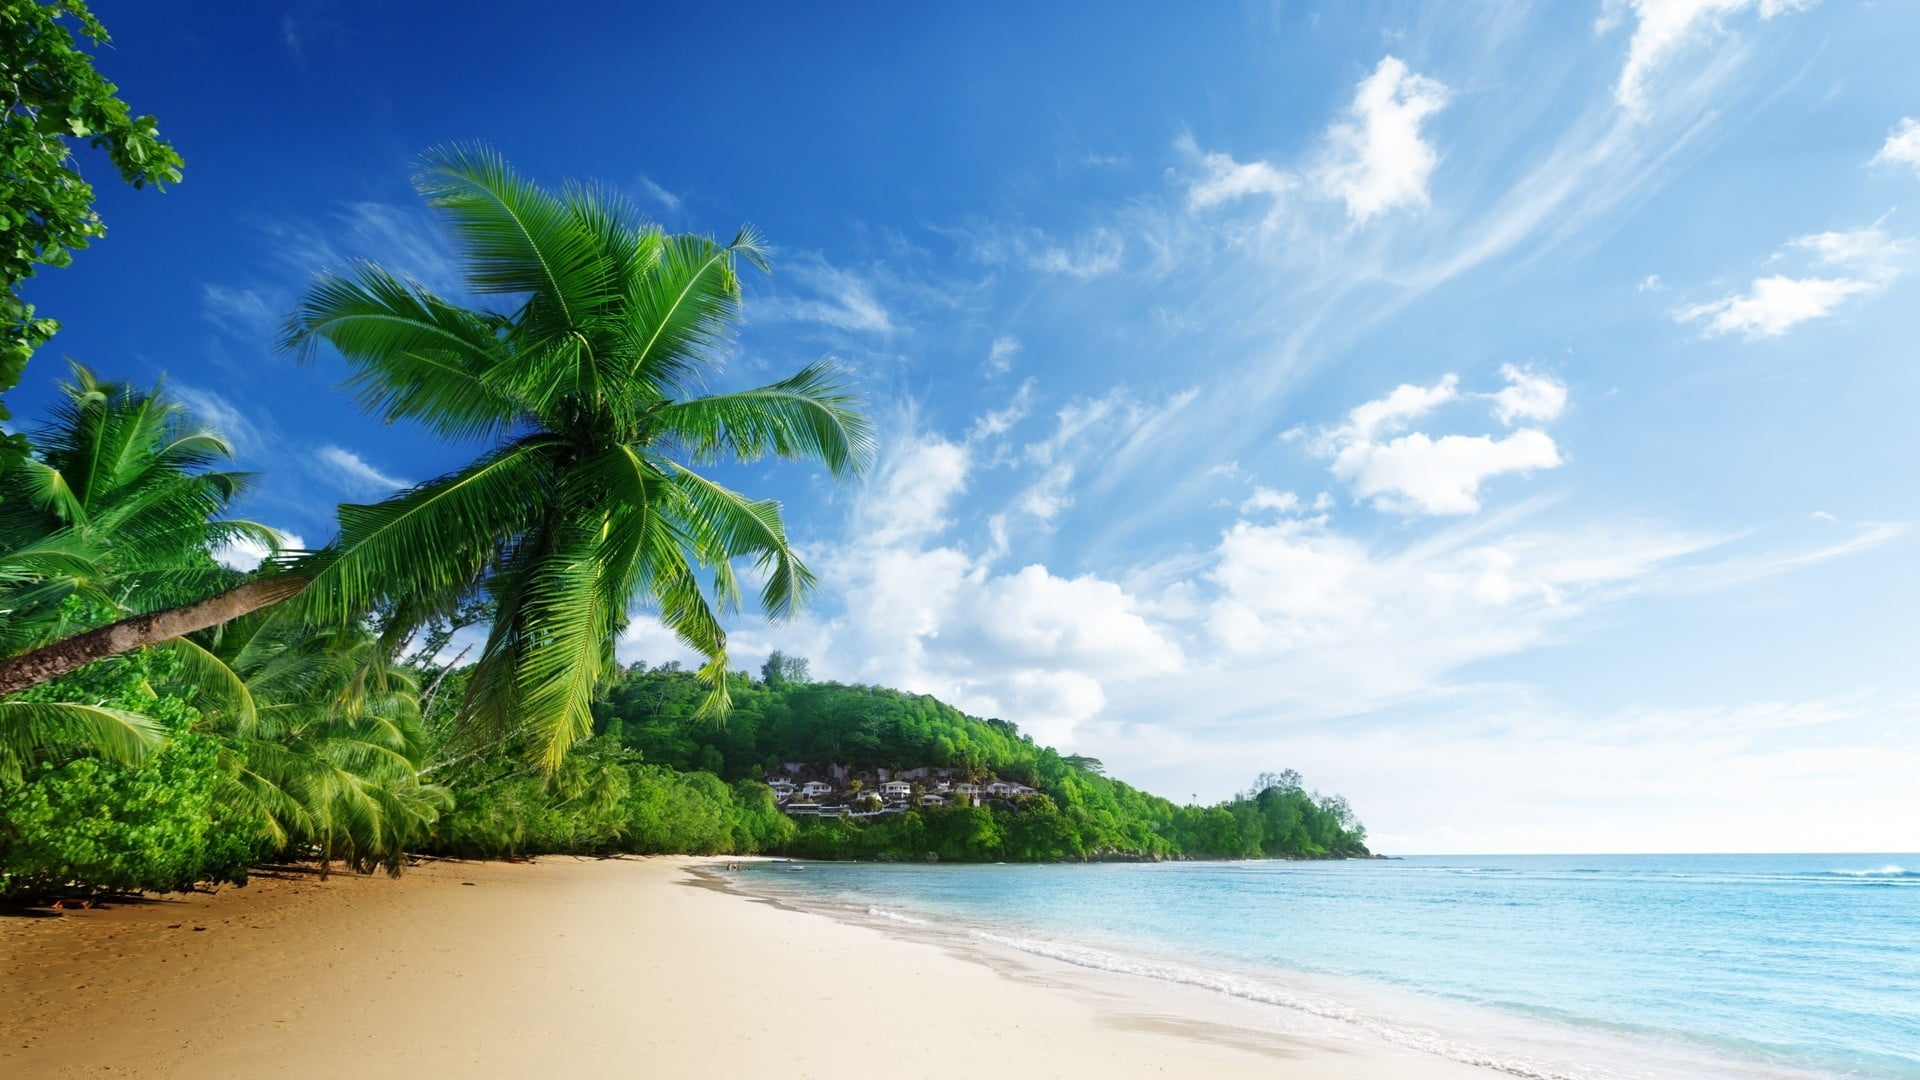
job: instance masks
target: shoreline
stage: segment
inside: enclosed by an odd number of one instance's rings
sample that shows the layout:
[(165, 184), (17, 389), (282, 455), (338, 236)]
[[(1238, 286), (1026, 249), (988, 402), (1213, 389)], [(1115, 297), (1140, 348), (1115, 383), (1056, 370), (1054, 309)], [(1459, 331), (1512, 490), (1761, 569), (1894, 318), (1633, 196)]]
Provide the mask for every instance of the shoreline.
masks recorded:
[(534, 1069), (582, 1077), (679, 1068), (713, 1076), (767, 1068), (783, 1075), (828, 1076), (863, 1066), (930, 1076), (992, 1060), (1034, 1076), (1286, 1076), (1366, 1079), (1491, 1077), (1496, 1073), (1330, 1027), (1275, 1023), (1272, 1007), (1016, 952), (958, 948), (828, 918), (730, 887), (722, 858), (545, 859), (530, 864), (441, 862), (411, 869), (402, 879), (274, 875), (251, 886), (36, 918), (0, 918), (0, 1015), (8, 1016), (0, 1072), (39, 1076), (338, 1076), (518, 1076)]

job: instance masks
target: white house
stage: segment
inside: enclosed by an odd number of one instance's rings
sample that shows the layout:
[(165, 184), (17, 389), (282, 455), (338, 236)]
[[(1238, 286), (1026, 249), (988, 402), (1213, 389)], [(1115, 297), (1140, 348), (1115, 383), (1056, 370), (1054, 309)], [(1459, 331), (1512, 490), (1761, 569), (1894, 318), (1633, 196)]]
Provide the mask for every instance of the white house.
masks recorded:
[(1013, 794), (1017, 785), (1004, 781), (994, 781), (986, 786), (986, 794), (1005, 797)]
[(940, 795), (928, 793), (921, 796), (919, 801), (919, 805), (924, 806), (937, 806), (948, 805), (950, 800)]
[(783, 778), (768, 781), (768, 786), (772, 791), (777, 804), (785, 802), (792, 797), (795, 791), (795, 784)]
[(832, 791), (832, 785), (816, 780), (809, 780), (800, 789), (801, 794), (808, 798), (816, 798)]
[(910, 796), (913, 786), (905, 781), (888, 781), (880, 787), (880, 793), (889, 800), (906, 798)]
[(969, 796), (978, 794), (981, 790), (978, 786), (969, 782), (963, 782), (952, 785), (952, 790), (955, 795), (965, 795)]
[(1037, 793), (1036, 788), (1021, 784), (1012, 784), (1010, 794), (1017, 796), (1032, 795)]

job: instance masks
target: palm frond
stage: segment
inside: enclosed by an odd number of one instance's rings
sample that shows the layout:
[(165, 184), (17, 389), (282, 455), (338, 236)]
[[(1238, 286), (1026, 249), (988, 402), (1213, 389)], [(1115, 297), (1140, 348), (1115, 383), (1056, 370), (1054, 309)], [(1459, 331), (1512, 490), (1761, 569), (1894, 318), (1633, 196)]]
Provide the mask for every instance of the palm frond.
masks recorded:
[(841, 479), (859, 478), (870, 469), (877, 446), (871, 422), (859, 409), (861, 398), (848, 389), (844, 373), (831, 361), (821, 361), (782, 381), (754, 389), (674, 403), (654, 411), (653, 420), (664, 434), (683, 443), (698, 461), (713, 461), (725, 452), (741, 462), (750, 462), (769, 456), (817, 461)]

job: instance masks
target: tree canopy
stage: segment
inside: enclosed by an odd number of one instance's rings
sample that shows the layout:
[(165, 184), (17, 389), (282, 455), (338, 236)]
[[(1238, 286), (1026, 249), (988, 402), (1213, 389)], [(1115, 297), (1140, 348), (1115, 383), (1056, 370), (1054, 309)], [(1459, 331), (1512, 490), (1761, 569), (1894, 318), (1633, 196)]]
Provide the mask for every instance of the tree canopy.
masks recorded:
[[(19, 291), (38, 266), (65, 267), (75, 252), (106, 232), (94, 205), (94, 191), (76, 168), (72, 145), (78, 139), (105, 153), (123, 181), (137, 188), (180, 180), (182, 157), (160, 136), (153, 116), (136, 116), (97, 69), (81, 38), (96, 48), (108, 42), (107, 32), (81, 0), (0, 0), (0, 92), (6, 95), (6, 111), (0, 115), (0, 285), (0, 394), (16, 385), (27, 361), (60, 327), (55, 320), (39, 316)], [(0, 434), (0, 466), (24, 456), (25, 442), (19, 436)], [(11, 416), (0, 400), (0, 422)]]

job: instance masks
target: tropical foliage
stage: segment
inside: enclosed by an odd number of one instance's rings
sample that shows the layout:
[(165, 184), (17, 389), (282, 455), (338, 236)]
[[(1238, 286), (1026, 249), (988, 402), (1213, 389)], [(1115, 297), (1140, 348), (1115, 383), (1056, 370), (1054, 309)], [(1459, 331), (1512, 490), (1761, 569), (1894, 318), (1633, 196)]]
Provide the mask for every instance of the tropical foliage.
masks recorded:
[[(109, 41), (106, 30), (80, 0), (0, 0), (0, 92), (7, 96), (0, 123), (0, 232), (0, 394), (17, 384), (27, 359), (59, 329), (59, 323), (40, 316), (20, 296), (20, 287), (41, 265), (62, 267), (106, 229), (93, 207), (94, 192), (74, 167), (71, 141), (80, 139), (105, 152), (125, 182), (137, 187), (179, 180), (183, 163), (176, 151), (158, 136), (157, 122), (151, 116), (134, 116), (117, 94), (117, 88), (96, 72), (92, 56), (80, 46), (81, 37), (98, 49)], [(26, 440), (0, 431), (0, 468), (23, 459)], [(0, 422), (11, 415), (0, 402)]]
[[(838, 478), (858, 477), (873, 459), (874, 434), (839, 372), (826, 361), (756, 390), (706, 394), (740, 307), (740, 268), (764, 266), (764, 248), (749, 228), (728, 241), (660, 232), (615, 195), (585, 186), (549, 191), (525, 181), (484, 147), (430, 154), (415, 181), (465, 256), (467, 299), (448, 299), (370, 263), (320, 276), (287, 323), (283, 344), (305, 357), (330, 346), (351, 366), (347, 389), (373, 413), (481, 447), (471, 464), (374, 504), (341, 506), (338, 537), (317, 552), (283, 551), (276, 533), (231, 514), (253, 479), (231, 469), (232, 447), (163, 392), (104, 380), (77, 364), (26, 458), (0, 463), (0, 696), (0, 746), (0, 895), (180, 888), (198, 882), (241, 881), (261, 860), (292, 859), (398, 873), (411, 853), (486, 856), (568, 853), (761, 852), (885, 859), (1057, 859), (1364, 854), (1364, 834), (1342, 800), (1315, 795), (1284, 773), (1217, 807), (1177, 806), (1105, 776), (1099, 762), (1041, 747), (1008, 722), (970, 717), (928, 696), (812, 681), (805, 659), (774, 653), (757, 678), (729, 669), (723, 618), (743, 605), (746, 575), (766, 616), (793, 613), (814, 583), (788, 541), (780, 506), (724, 487), (708, 467), (771, 457), (816, 463)], [(919, 810), (865, 823), (789, 818), (760, 778), (774, 764), (792, 760), (890, 768), (929, 766), (1020, 780), (1039, 792), (990, 805)], [(647, 605), (705, 660), (694, 670), (616, 666), (611, 648), (636, 603)], [(0, 3), (0, 38), (53, 11), (88, 20), (79, 4)], [(154, 180), (178, 163), (136, 139), (109, 146), (153, 157)], [(72, 133), (105, 130), (80, 103)], [(485, 629), (471, 663), (455, 640)]]
[(428, 155), (415, 184), (444, 218), (463, 254), (467, 286), (476, 296), (509, 298), (508, 313), (462, 307), (373, 264), (320, 278), (288, 322), (286, 344), (305, 355), (330, 343), (354, 368), (348, 387), (362, 404), (388, 421), (414, 421), (447, 438), (492, 443), (475, 462), (377, 505), (341, 507), (339, 540), (314, 560), (305, 605), (317, 615), (342, 621), (379, 606), (405, 624), (447, 610), (479, 588), (494, 602), (490, 636), (465, 687), (463, 717), (480, 722), (488, 739), (514, 733), (549, 771), (590, 731), (593, 692), (612, 668), (611, 648), (636, 597), (648, 599), (683, 641), (711, 659), (701, 672), (706, 715), (727, 709), (725, 612), (741, 601), (735, 561), (749, 559), (762, 581), (758, 606), (776, 618), (796, 610), (813, 580), (788, 543), (778, 502), (747, 498), (696, 470), (703, 463), (770, 456), (818, 462), (840, 477), (858, 476), (871, 458), (873, 435), (835, 368), (822, 362), (768, 387), (700, 397), (739, 310), (738, 263), (764, 267), (764, 247), (749, 228), (726, 244), (646, 226), (626, 200), (598, 188), (546, 191), (521, 178), (485, 148), (457, 148)]

